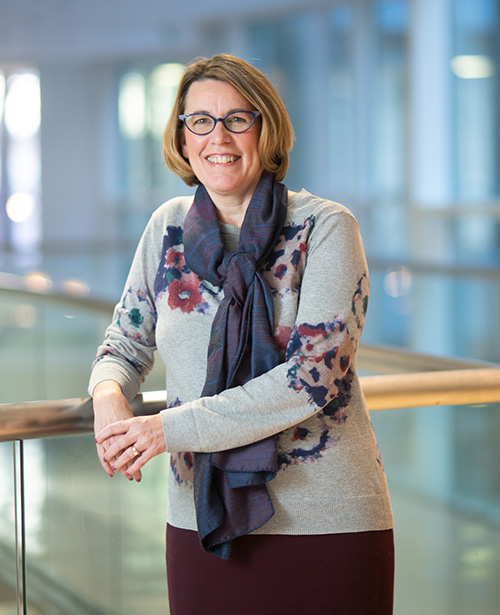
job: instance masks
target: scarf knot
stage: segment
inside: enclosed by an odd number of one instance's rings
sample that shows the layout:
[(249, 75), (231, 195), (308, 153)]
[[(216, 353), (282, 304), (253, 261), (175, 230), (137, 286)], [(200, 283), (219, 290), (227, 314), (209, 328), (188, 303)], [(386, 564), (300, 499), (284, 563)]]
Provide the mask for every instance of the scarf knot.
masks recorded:
[(230, 294), (239, 306), (243, 307), (250, 287), (253, 283), (257, 272), (257, 263), (254, 257), (248, 253), (236, 252), (232, 252), (225, 256), (223, 263), (217, 270), (223, 280), (223, 288), (226, 296)]
[[(273, 336), (274, 308), (271, 287), (259, 270), (270, 256), (282, 232), (287, 212), (287, 187), (276, 181), (272, 173), (264, 172), (256, 188), (246, 211), (240, 235), (238, 250), (225, 255), (215, 207), (203, 184), (198, 187), (193, 204), (186, 217), (184, 228), (184, 252), (187, 266), (199, 276), (224, 289), (224, 297), (213, 319), (207, 359), (207, 374), (202, 396), (212, 396), (232, 387), (243, 385), (248, 381), (267, 372), (280, 363), (279, 352)], [(265, 524), (275, 512), (265, 484), (277, 474), (277, 451), (275, 435), (258, 442), (222, 452), (206, 453), (195, 452), (194, 477), (194, 495), (199, 538), (204, 549), (225, 559), (230, 557), (232, 539), (251, 532)]]

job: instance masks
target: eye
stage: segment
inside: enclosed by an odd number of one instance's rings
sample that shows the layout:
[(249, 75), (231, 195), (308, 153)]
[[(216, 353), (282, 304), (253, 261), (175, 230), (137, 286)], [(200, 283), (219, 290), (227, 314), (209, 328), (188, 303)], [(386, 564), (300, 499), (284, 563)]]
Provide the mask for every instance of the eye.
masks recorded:
[(209, 117), (205, 116), (195, 116), (191, 118), (191, 124), (194, 125), (200, 125), (209, 124), (211, 123), (211, 119)]
[(241, 113), (237, 113), (239, 114), (233, 114), (229, 116), (226, 120), (229, 124), (236, 126), (237, 125), (245, 125), (249, 123), (253, 117), (249, 114)]

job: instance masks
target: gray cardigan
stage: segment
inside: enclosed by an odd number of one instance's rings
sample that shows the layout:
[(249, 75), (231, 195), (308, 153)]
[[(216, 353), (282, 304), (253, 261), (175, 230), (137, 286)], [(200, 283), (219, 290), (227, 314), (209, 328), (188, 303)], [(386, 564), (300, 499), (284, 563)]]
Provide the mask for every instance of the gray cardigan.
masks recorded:
[[(133, 398), (151, 367), (156, 347), (165, 364), (168, 402), (161, 414), (167, 451), (171, 454), (167, 519), (173, 526), (196, 530), (193, 496), (193, 451), (214, 451), (234, 448), (278, 433), (278, 476), (267, 485), (275, 510), (275, 516), (255, 533), (318, 534), (390, 529), (393, 523), (384, 469), (356, 372), (356, 352), (365, 317), (368, 297), (368, 273), (357, 222), (345, 207), (301, 191), (290, 197), (284, 231), (264, 272), (273, 290), (275, 313), (275, 335), (284, 361), (266, 374), (212, 397), (200, 398), (206, 371), (206, 355), (212, 321), (223, 292), (195, 275), (185, 264), (183, 253), (183, 223), (193, 197), (170, 199), (153, 214), (139, 245), (120, 303), (94, 363), (89, 392), (102, 380), (117, 380), (128, 399)], [(223, 235), (229, 242), (239, 229), (224, 226)]]

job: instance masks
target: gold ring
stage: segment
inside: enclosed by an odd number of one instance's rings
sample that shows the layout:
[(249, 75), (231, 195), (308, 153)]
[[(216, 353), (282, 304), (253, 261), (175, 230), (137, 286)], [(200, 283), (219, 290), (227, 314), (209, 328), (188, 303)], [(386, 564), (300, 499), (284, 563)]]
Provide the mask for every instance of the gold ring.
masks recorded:
[(141, 452), (134, 446), (133, 446), (131, 447), (133, 452), (135, 456), (139, 456), (143, 453)]

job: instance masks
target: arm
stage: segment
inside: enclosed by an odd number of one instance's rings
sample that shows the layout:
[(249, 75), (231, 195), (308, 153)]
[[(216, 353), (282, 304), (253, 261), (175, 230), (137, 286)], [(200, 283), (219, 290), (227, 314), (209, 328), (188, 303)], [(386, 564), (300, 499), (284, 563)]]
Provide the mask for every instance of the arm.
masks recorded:
[(317, 214), (315, 226), (309, 235), (306, 264), (301, 281), (299, 305), (287, 349), (285, 362), (242, 386), (227, 390), (215, 396), (202, 398), (161, 412), (167, 448), (169, 452), (188, 450), (210, 452), (238, 447), (280, 432), (305, 420), (342, 395), (349, 384), (343, 383), (356, 353), (364, 321), (368, 294), (368, 276), (364, 252), (357, 223), (350, 214), (326, 209)]
[[(342, 380), (347, 373), (356, 350), (364, 319), (368, 282), (364, 254), (356, 221), (348, 213), (326, 210), (318, 219), (309, 239), (307, 261), (301, 282), (299, 308), (287, 351), (286, 361), (269, 372), (239, 387), (225, 391), (218, 395), (203, 398), (160, 412), (168, 452), (185, 451), (215, 451), (241, 446), (279, 432), (311, 416), (337, 397)], [(112, 430), (106, 430), (98, 437), (103, 438), (112, 434), (126, 434), (130, 426), (128, 421)], [(122, 449), (128, 440), (124, 436)]]
[[(113, 477), (116, 470), (122, 473), (126, 478), (140, 482), (142, 477), (141, 468), (150, 458), (166, 451), (160, 415), (134, 418), (132, 411), (118, 384), (113, 381), (105, 381), (96, 386), (94, 393), (94, 425), (98, 455), (102, 465), (109, 476)], [(114, 434), (107, 438), (100, 438), (99, 434), (107, 429), (114, 429)], [(118, 436), (126, 433), (126, 438), (118, 440)], [(132, 447), (141, 453), (138, 458)], [(122, 428), (117, 430), (117, 426)]]
[(114, 381), (119, 385), (126, 399), (130, 402), (138, 392), (142, 383), (153, 366), (156, 346), (156, 313), (154, 291), (154, 282), (161, 251), (157, 245), (155, 217), (153, 216), (140, 241), (129, 272), (121, 300), (115, 308), (112, 322), (107, 329), (103, 343), (98, 349), (93, 365), (89, 386), (89, 393), (93, 396), (97, 384), (106, 381)]
[[(113, 321), (107, 330), (105, 340), (99, 348), (94, 363), (89, 387), (89, 391), (93, 398), (94, 416), (94, 429), (96, 435), (108, 425), (134, 417), (128, 401), (133, 399), (154, 362), (156, 316), (153, 291), (154, 279), (159, 258), (154, 239), (154, 220), (152, 219), (141, 240), (132, 264), (121, 301), (115, 309)], [(109, 475), (114, 476), (115, 467), (130, 479), (141, 480), (141, 470), (126, 474), (131, 464), (128, 460), (120, 467), (115, 466), (114, 456), (107, 453), (110, 446), (117, 440), (114, 436), (106, 442), (97, 444), (97, 450), (102, 466)]]
[[(93, 394), (94, 422), (94, 433), (97, 435), (104, 427), (118, 421), (134, 417), (131, 408), (123, 394), (120, 385), (113, 380), (101, 381), (94, 389)], [(110, 477), (114, 476), (113, 458), (106, 458), (107, 451), (117, 438), (111, 438), (101, 444), (97, 444), (97, 451), (101, 464)], [(135, 480), (140, 481), (141, 477), (140, 471), (129, 479), (135, 478)]]

